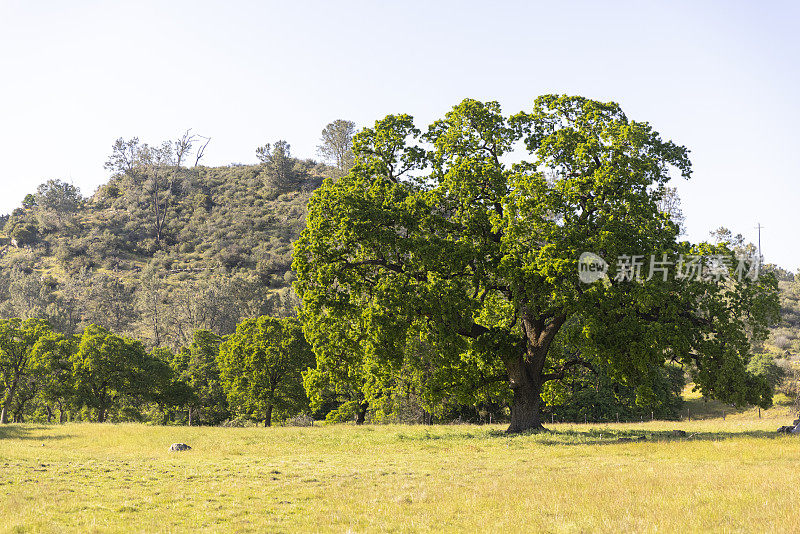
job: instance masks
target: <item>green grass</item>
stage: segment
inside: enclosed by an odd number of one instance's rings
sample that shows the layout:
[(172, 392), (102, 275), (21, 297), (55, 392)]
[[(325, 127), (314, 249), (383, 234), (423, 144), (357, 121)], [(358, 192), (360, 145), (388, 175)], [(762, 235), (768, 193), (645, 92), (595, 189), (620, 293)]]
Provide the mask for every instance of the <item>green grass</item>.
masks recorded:
[[(6, 425), (0, 428), (0, 532), (261, 532), (265, 531), (402, 532), (481, 531), (504, 532), (685, 532), (786, 531), (800, 525), (800, 493), (797, 489), (800, 460), (800, 437), (777, 435), (774, 428), (792, 421), (786, 409), (774, 409), (759, 419), (753, 410), (720, 419), (599, 425), (552, 425), (552, 433), (508, 437), (501, 426), (336, 426), (301, 428), (213, 428), (157, 427), (133, 424)], [(168, 445), (178, 441), (190, 444), (194, 450), (182, 453), (167, 453)], [(671, 429), (685, 429), (687, 437), (673, 437)], [(644, 434), (648, 441), (618, 441)]]

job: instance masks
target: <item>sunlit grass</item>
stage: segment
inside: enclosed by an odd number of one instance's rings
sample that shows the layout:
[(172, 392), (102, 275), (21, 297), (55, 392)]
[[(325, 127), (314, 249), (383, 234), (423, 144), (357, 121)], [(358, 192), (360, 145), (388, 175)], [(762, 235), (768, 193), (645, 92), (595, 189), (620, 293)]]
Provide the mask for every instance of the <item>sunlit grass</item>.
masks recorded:
[[(314, 531), (467, 531), (554, 532), (615, 531), (651, 532), (789, 530), (800, 521), (800, 494), (797, 490), (800, 460), (800, 437), (777, 435), (775, 429), (793, 419), (787, 409), (764, 412), (760, 420), (752, 410), (717, 419), (597, 425), (551, 425), (551, 433), (506, 437), (501, 426), (337, 426), (302, 428), (193, 428), (135, 425), (68, 424), (59, 426), (11, 425), (0, 427), (0, 530), (15, 532)], [(178, 440), (194, 447), (187, 453), (168, 453), (167, 447)], [(673, 429), (684, 429), (686, 437), (673, 436)]]

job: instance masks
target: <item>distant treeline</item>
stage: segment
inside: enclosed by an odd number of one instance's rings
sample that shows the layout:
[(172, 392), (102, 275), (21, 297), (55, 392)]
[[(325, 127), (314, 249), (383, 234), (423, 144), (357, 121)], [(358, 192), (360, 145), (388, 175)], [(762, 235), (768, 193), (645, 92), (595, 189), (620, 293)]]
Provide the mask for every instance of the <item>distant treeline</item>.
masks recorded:
[(219, 424), (235, 414), (270, 423), (273, 413), (284, 419), (307, 408), (300, 372), (313, 364), (313, 357), (296, 320), (292, 318), (265, 318), (243, 320), (234, 334), (224, 339), (209, 331), (195, 331), (192, 343), (175, 352), (164, 348), (147, 349), (141, 342), (115, 334), (98, 325), (91, 324), (79, 335), (65, 335), (52, 330), (44, 320), (16, 318), (0, 321), (0, 383), (2, 387), (2, 422), (91, 420), (96, 421), (150, 421), (156, 423)]
[[(427, 384), (408, 369), (386, 378), (379, 405), (370, 407), (353, 402), (347, 391), (333, 388), (316, 374), (314, 356), (297, 319), (263, 316), (257, 319), (245, 319), (230, 336), (219, 336), (208, 330), (194, 331), (191, 342), (175, 351), (168, 348), (146, 349), (144, 343), (115, 333), (92, 323), (80, 334), (67, 335), (53, 330), (45, 320), (12, 318), (0, 321), (0, 380), (3, 422), (135, 421), (159, 424), (240, 425), (251, 421), (268, 425), (302, 415), (307, 419), (430, 423), (460, 421), (483, 422), (508, 420), (508, 408), (501, 403), (462, 405), (455, 399), (446, 399), (433, 406), (424, 403)], [(558, 420), (613, 420), (617, 415), (626, 420), (654, 412), (658, 418), (678, 417), (683, 375), (678, 367), (665, 374), (656, 400), (645, 408), (637, 407), (634, 389), (621, 387), (604, 376), (577, 377), (556, 394), (560, 401), (551, 411)]]

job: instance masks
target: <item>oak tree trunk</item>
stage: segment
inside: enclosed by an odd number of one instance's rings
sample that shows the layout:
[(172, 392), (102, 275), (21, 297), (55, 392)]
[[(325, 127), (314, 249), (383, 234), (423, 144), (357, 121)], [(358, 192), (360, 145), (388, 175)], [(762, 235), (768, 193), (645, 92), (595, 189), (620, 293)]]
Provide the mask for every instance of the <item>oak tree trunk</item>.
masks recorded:
[(525, 307), (521, 307), (520, 313), (524, 339), (524, 350), (506, 360), (506, 365), (510, 384), (513, 394), (513, 401), (511, 411), (511, 423), (506, 432), (511, 433), (544, 430), (541, 420), (540, 408), (542, 403), (540, 394), (543, 384), (551, 377), (545, 376), (545, 364), (552, 341), (559, 330), (566, 320), (565, 316), (538, 317)]
[(367, 401), (362, 401), (357, 411), (357, 415), (356, 424), (359, 425), (363, 424), (365, 421), (366, 414), (369, 405)]
[(535, 376), (535, 370), (530, 362), (525, 361), (525, 357), (519, 357), (517, 361), (508, 363), (508, 373), (513, 395), (513, 400), (511, 410), (511, 422), (507, 432), (512, 433), (544, 430), (541, 420), (540, 410), (541, 406), (541, 385), (540, 377)]
[(264, 426), (267, 427), (271, 426), (271, 421), (272, 417), (273, 407), (272, 405), (268, 405), (266, 412), (266, 416), (265, 419)]
[(13, 400), (16, 391), (18, 380), (15, 378), (13, 382), (0, 412), (0, 424), (5, 424), (8, 422), (9, 408)]

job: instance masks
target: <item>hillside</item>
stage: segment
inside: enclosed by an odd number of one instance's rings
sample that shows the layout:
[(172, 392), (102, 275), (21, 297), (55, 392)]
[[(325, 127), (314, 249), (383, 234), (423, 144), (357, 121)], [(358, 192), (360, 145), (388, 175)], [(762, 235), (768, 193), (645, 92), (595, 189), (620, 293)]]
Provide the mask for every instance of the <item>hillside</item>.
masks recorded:
[(783, 280), (779, 283), (781, 303), (781, 322), (772, 329), (769, 342), (774, 351), (787, 357), (800, 355), (800, 279), (796, 275), (793, 280)]
[[(169, 168), (165, 188), (145, 174), (116, 173), (89, 198), (84, 198), (70, 185), (51, 180), (29, 195), (20, 207), (0, 222), (0, 317), (46, 317), (59, 330), (71, 334), (89, 323), (98, 323), (120, 333), (135, 335), (154, 345), (178, 346), (186, 343), (196, 328), (207, 328), (223, 334), (232, 331), (240, 317), (264, 314), (289, 315), (297, 302), (290, 288), (292, 243), (305, 225), (305, 207), (312, 191), (320, 185), (329, 168), (324, 165), (290, 158), (284, 164), (285, 175), (278, 177), (270, 165), (234, 165), (222, 167)], [(162, 209), (160, 213), (153, 208), (156, 201)]]

